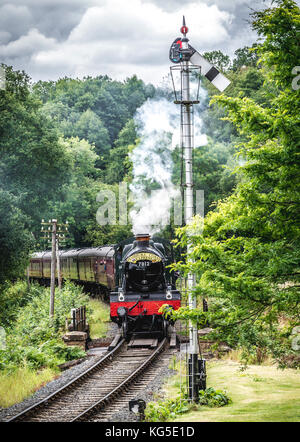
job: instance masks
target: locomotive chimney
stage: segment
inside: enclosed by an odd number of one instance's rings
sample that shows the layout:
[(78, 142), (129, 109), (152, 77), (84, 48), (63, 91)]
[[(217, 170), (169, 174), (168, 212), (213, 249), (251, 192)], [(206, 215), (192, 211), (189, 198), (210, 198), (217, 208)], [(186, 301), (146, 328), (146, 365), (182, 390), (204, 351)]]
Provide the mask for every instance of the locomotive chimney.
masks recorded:
[(137, 245), (138, 247), (142, 247), (149, 246), (150, 235), (148, 234), (138, 234), (135, 236), (136, 242), (137, 240)]

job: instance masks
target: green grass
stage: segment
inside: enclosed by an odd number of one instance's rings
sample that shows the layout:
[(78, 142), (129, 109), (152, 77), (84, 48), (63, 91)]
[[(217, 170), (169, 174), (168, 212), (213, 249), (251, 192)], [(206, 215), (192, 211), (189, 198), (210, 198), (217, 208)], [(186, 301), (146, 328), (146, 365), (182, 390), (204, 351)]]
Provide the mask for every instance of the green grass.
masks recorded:
[[(59, 374), (58, 370), (47, 368), (36, 370), (26, 366), (17, 368), (15, 371), (11, 372), (4, 371), (0, 373), (0, 407), (5, 408), (22, 401), (44, 385), (55, 378)], [(109, 314), (109, 306), (98, 300), (90, 299), (88, 302), (88, 306), (92, 311), (89, 321), (92, 338), (98, 338), (105, 337), (108, 327), (110, 319)]]
[(110, 321), (110, 315), (109, 306), (103, 302), (99, 300), (95, 299), (90, 299), (88, 305), (92, 310), (89, 320), (90, 330), (90, 336), (92, 339), (105, 337), (107, 332)]
[[(217, 389), (225, 390), (232, 400), (232, 404), (219, 408), (198, 407), (175, 419), (174, 422), (291, 422), (300, 422), (300, 372), (292, 369), (280, 370), (273, 366), (265, 366), (251, 365), (245, 371), (241, 372), (239, 363), (231, 361), (222, 360), (208, 362), (207, 375), (207, 386)], [(173, 396), (178, 392), (179, 382), (179, 374), (169, 380), (164, 389), (168, 397)]]
[(38, 372), (27, 367), (22, 367), (11, 373), (0, 373), (0, 407), (5, 408), (22, 401), (27, 397), (35, 392), (35, 391), (46, 383), (52, 380), (58, 374), (55, 370), (48, 368), (43, 369)]

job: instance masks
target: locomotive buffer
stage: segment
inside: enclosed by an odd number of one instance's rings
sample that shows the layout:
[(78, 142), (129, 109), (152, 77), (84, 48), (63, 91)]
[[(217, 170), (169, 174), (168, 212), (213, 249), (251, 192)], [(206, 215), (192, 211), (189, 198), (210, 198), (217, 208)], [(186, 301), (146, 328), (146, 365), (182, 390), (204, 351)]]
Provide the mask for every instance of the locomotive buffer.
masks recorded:
[[(190, 79), (190, 75), (196, 75), (200, 82), (200, 74), (205, 76), (210, 82), (222, 92), (230, 83), (230, 82), (219, 70), (204, 58), (192, 47), (188, 44), (189, 40), (186, 36), (188, 29), (185, 23), (185, 17), (183, 17), (183, 24), (180, 31), (184, 37), (175, 39), (170, 48), (169, 58), (175, 65), (170, 68), (175, 95), (175, 104), (180, 104), (181, 108), (181, 148), (184, 153), (185, 173), (185, 194), (184, 198), (185, 218), (186, 225), (191, 223), (194, 212), (192, 160), (193, 159), (192, 152), (194, 145), (193, 105), (199, 103), (198, 97), (199, 93), (199, 82), (196, 100), (191, 100)], [(189, 387), (188, 391), (190, 400), (197, 401), (199, 392), (199, 387), (203, 382), (205, 374), (205, 365), (204, 361), (198, 359), (198, 340), (197, 329), (190, 321), (189, 326), (189, 359), (188, 363), (189, 369)], [(193, 295), (193, 288), (195, 284), (195, 279), (194, 274), (189, 273), (187, 283), (189, 294), (189, 305), (190, 309), (196, 308), (196, 299)], [(176, 70), (180, 72), (180, 93), (176, 92), (173, 74)], [(188, 257), (191, 251), (191, 245), (188, 243), (187, 252)]]

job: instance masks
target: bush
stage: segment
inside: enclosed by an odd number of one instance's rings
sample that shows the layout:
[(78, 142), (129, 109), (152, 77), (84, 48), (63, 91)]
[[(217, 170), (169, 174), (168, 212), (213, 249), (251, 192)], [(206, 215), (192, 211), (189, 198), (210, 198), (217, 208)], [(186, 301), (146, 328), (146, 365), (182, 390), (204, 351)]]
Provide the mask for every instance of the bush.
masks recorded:
[(211, 387), (203, 391), (204, 390), (199, 390), (199, 405), (206, 405), (210, 407), (221, 407), (226, 405), (232, 402), (231, 398), (227, 396), (228, 395), (224, 392), (220, 390), (215, 390), (215, 389)]
[(27, 304), (28, 301), (37, 294), (40, 293), (32, 288), (30, 291), (27, 284), (25, 281), (20, 281), (13, 283), (7, 282), (0, 286), (0, 325), (7, 327), (12, 322), (16, 319), (19, 309)]
[(178, 397), (174, 399), (170, 399), (165, 401), (151, 402), (148, 403), (145, 412), (145, 421), (150, 422), (162, 422), (166, 421), (170, 419), (174, 419), (177, 415), (189, 411), (192, 406), (184, 396), (183, 394)]
[[(15, 314), (16, 318), (14, 323), (10, 322), (10, 327), (6, 329), (7, 338), (5, 350), (0, 350), (0, 370), (13, 371), (20, 367), (25, 366), (30, 368), (37, 369), (44, 367), (56, 368), (58, 364), (77, 358), (84, 356), (85, 352), (76, 347), (68, 347), (61, 341), (61, 336), (65, 323), (65, 318), (70, 312), (70, 308), (75, 308), (88, 303), (88, 297), (82, 293), (82, 289), (74, 284), (67, 282), (64, 286), (61, 291), (57, 291), (55, 297), (55, 315), (53, 319), (49, 318), (50, 289), (33, 284), (30, 288), (26, 295), (28, 302), (23, 308), (19, 308)], [(10, 293), (14, 293), (19, 290), (15, 288), (10, 288)]]
[(189, 402), (186, 393), (182, 393), (176, 398), (164, 401), (150, 402), (147, 405), (145, 412), (145, 420), (148, 422), (164, 422), (176, 418), (176, 416), (187, 412), (193, 408), (205, 405), (211, 407), (222, 407), (232, 402), (231, 398), (228, 397), (226, 393), (220, 390), (216, 390), (211, 387), (204, 391), (202, 390), (199, 391), (199, 401), (197, 404)]

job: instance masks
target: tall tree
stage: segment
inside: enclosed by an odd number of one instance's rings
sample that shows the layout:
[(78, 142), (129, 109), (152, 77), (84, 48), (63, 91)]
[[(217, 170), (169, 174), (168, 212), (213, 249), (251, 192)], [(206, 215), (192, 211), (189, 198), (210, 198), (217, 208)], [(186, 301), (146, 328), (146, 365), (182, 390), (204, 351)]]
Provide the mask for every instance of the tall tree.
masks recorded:
[(123, 181), (123, 180), (130, 171), (130, 162), (128, 158), (128, 154), (130, 149), (136, 143), (137, 137), (136, 129), (134, 120), (130, 119), (123, 128), (120, 132), (118, 137), (115, 142), (114, 148), (110, 152), (107, 169), (106, 176), (106, 181), (111, 184)]
[(220, 69), (223, 71), (225, 71), (229, 69), (231, 65), (230, 57), (228, 55), (224, 54), (219, 50), (214, 50), (216, 51), (205, 52), (203, 55), (209, 62), (215, 65)]
[(67, 241), (68, 246), (81, 246), (90, 245), (85, 239), (87, 226), (91, 219), (95, 219), (97, 208), (96, 197), (103, 185), (98, 179), (99, 171), (95, 166), (99, 158), (95, 151), (95, 148), (85, 140), (81, 140), (77, 137), (61, 140), (68, 155), (70, 172), (68, 181), (63, 184), (61, 188), (61, 197), (55, 201), (49, 202), (48, 206), (43, 215), (47, 220), (50, 217), (55, 217), (63, 222), (68, 220), (69, 224), (69, 233)]
[(15, 71), (10, 67), (3, 65), (6, 77), (5, 88), (0, 91), (0, 189), (3, 206), (0, 221), (1, 241), (5, 258), (5, 273), (8, 278), (17, 273), (22, 273), (25, 263), (24, 258), (28, 252), (32, 237), (29, 232), (38, 232), (42, 213), (51, 200), (59, 195), (61, 186), (68, 175), (68, 157), (63, 146), (60, 142), (55, 127), (51, 121), (41, 113), (41, 103), (30, 92), (30, 78), (23, 72)]
[(256, 67), (259, 59), (258, 52), (258, 47), (257, 43), (253, 43), (252, 47), (246, 46), (242, 48), (237, 49), (234, 54), (235, 54), (235, 58), (233, 60), (232, 67), (233, 71), (237, 71), (241, 69), (241, 68), (250, 67)]
[(0, 188), (0, 264), (0, 286), (7, 280), (16, 278), (24, 275), (24, 270), (28, 262), (29, 251), (33, 244), (32, 238), (26, 226), (28, 220), (27, 218), (18, 207), (18, 200), (10, 193)]

